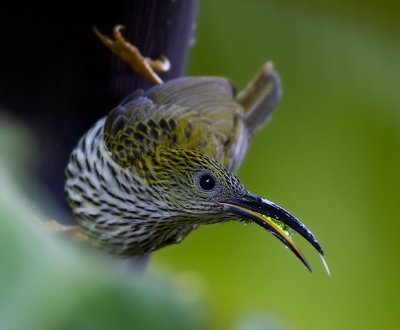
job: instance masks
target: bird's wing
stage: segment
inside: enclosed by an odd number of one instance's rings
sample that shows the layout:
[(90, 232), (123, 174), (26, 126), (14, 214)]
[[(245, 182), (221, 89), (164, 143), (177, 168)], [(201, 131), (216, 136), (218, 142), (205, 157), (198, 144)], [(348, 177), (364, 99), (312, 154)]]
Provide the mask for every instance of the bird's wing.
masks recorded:
[(191, 149), (203, 153), (216, 160), (227, 168), (236, 169), (247, 148), (247, 144), (242, 143), (244, 126), (242, 122), (243, 109), (235, 100), (233, 88), (228, 80), (221, 78), (214, 78), (201, 77), (197, 78), (180, 78), (156, 86), (145, 92), (139, 91), (132, 94), (119, 106), (108, 115), (104, 131), (104, 139), (106, 147), (115, 161), (125, 167), (132, 166), (137, 158), (141, 155), (154, 150), (158, 147)]

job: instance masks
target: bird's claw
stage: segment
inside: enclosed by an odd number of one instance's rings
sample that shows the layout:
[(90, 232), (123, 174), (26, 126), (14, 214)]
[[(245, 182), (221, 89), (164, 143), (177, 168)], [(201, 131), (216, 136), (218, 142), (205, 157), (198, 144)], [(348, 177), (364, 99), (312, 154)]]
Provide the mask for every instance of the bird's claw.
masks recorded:
[(90, 241), (89, 240), (87, 236), (87, 235), (82, 232), (79, 226), (75, 226), (73, 225), (69, 226), (63, 225), (54, 220), (49, 220), (45, 222), (45, 226), (52, 232), (56, 234), (65, 235), (73, 238), (79, 241), (86, 242)]
[(121, 31), (124, 27), (121, 25), (116, 25), (113, 29), (113, 36), (114, 40), (101, 33), (95, 26), (93, 30), (96, 35), (102, 42), (105, 45), (115, 54), (128, 64), (137, 73), (146, 77), (154, 84), (164, 83), (157, 73), (165, 72), (170, 69), (170, 63), (167, 57), (162, 55), (159, 59), (154, 60), (144, 56), (140, 53), (139, 49), (130, 43), (122, 37)]

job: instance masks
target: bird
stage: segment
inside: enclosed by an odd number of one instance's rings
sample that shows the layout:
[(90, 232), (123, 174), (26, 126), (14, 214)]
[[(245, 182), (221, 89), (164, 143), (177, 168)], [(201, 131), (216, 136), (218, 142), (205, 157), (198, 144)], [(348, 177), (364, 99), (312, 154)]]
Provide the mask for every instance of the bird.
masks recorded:
[(154, 60), (143, 56), (138, 49), (121, 35), (122, 25), (116, 25), (111, 39), (94, 27), (94, 31), (101, 41), (138, 73), (147, 77), (154, 85), (147, 90), (136, 90), (128, 96), (106, 116), (97, 121), (81, 139), (71, 154), (65, 173), (65, 190), (68, 202), (79, 225), (66, 230), (84, 237), (95, 246), (109, 254), (123, 258), (132, 258), (150, 253), (169, 245), (178, 243), (199, 226), (234, 221), (257, 224), (277, 238), (297, 256), (307, 269), (311, 270), (311, 266), (292, 238), (293, 233), (298, 232), (316, 249), (326, 265), (323, 250), (314, 234), (299, 220), (287, 211), (273, 202), (250, 193), (236, 174), (256, 132), (268, 122), (281, 96), (280, 79), (271, 62), (267, 62), (244, 90), (236, 94), (234, 86), (228, 79), (220, 77), (182, 77), (163, 82), (158, 74), (169, 69), (170, 63), (166, 57)]

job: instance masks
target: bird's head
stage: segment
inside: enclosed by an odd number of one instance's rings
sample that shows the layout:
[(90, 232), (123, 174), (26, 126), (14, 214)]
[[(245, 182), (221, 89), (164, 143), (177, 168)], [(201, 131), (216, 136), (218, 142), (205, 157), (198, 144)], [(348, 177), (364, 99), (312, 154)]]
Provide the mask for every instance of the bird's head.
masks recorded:
[(152, 199), (154, 203), (164, 210), (168, 209), (183, 224), (208, 224), (236, 220), (256, 223), (265, 229), (285, 244), (303, 263), (307, 268), (311, 270), (309, 263), (295, 244), (291, 237), (294, 232), (298, 233), (314, 246), (323, 258), (324, 253), (316, 238), (306, 226), (284, 209), (270, 201), (254, 195), (248, 192), (241, 181), (232, 173), (208, 156), (196, 151), (181, 149), (161, 149), (141, 159), (135, 168), (140, 170), (135, 174), (145, 178), (146, 184), (151, 191)]

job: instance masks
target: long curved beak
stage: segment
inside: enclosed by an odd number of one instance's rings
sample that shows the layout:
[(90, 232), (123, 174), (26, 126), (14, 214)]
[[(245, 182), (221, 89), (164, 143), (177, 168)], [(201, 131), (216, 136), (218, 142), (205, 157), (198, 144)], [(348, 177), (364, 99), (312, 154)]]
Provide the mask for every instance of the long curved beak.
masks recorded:
[(312, 270), (307, 260), (295, 244), (287, 227), (303, 236), (319, 253), (328, 274), (330, 273), (324, 258), (324, 253), (318, 241), (311, 231), (307, 227), (291, 214), (279, 206), (268, 200), (250, 194), (246, 194), (236, 199), (232, 199), (220, 202), (226, 212), (232, 213), (239, 216), (243, 219), (252, 221), (264, 228), (281, 241), (295, 254), (310, 271)]

